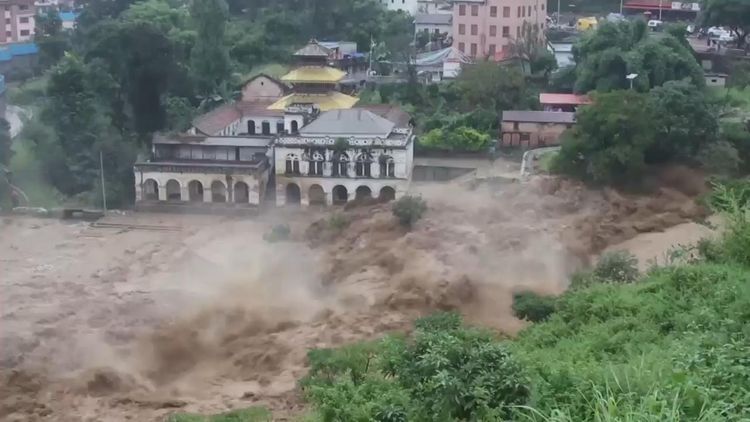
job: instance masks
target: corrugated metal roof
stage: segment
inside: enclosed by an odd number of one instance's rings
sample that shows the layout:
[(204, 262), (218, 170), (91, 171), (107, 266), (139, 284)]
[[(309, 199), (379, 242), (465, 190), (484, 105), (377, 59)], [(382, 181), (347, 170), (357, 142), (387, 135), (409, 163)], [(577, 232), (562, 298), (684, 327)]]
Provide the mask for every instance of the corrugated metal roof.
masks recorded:
[(209, 112), (194, 119), (193, 124), (194, 127), (201, 132), (207, 135), (214, 135), (216, 134), (237, 120), (241, 118), (241, 114), (237, 107), (232, 104), (225, 104)]
[(538, 123), (575, 123), (575, 113), (569, 112), (529, 111), (503, 111), (502, 116), (502, 121)]
[(580, 105), (591, 104), (591, 100), (588, 96), (584, 95), (567, 94), (555, 93), (541, 93), (539, 98), (540, 104), (561, 105)]
[(360, 108), (353, 109), (333, 110), (323, 113), (311, 123), (299, 130), (301, 135), (312, 136), (334, 136), (338, 135), (386, 137), (390, 134), (396, 124), (368, 110)]
[(67, 22), (72, 22), (76, 20), (78, 15), (77, 13), (73, 12), (60, 12), (59, 15), (62, 21)]
[(394, 105), (386, 104), (375, 104), (373, 105), (365, 105), (354, 107), (357, 108), (361, 108), (372, 112), (394, 123), (396, 128), (404, 128), (408, 127), (411, 119), (410, 115), (399, 107)]
[(415, 17), (415, 24), (432, 25), (451, 25), (452, 21), (452, 14), (439, 13), (441, 14), (417, 14)]

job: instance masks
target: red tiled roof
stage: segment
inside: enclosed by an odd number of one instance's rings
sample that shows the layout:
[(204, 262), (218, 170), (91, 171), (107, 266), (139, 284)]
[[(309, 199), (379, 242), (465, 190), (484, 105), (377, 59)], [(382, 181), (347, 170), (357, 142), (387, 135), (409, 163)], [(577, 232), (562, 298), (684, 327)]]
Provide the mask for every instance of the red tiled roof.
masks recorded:
[(567, 94), (551, 93), (540, 93), (539, 100), (540, 104), (545, 105), (580, 105), (591, 104), (592, 100), (588, 96), (584, 95)]
[(274, 102), (263, 101), (265, 102), (257, 102), (240, 102), (236, 103), (236, 107), (240, 110), (243, 116), (277, 117), (283, 117), (284, 113), (283, 110), (269, 110), (268, 107)]
[(197, 117), (193, 122), (193, 126), (200, 132), (207, 135), (214, 135), (222, 130), (237, 120), (241, 118), (242, 114), (234, 104), (225, 104), (203, 115)]

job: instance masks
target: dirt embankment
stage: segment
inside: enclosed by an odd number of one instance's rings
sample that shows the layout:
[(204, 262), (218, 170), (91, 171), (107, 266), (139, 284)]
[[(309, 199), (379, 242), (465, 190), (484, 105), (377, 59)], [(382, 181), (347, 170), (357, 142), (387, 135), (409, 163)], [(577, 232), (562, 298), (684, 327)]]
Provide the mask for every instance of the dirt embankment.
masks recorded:
[[(704, 216), (705, 212), (692, 201), (703, 187), (681, 176), (676, 184), (663, 181), (648, 195), (624, 194), (609, 190), (590, 190), (579, 184), (551, 178), (537, 178), (526, 184), (475, 184), (473, 190), (451, 185), (419, 188), (430, 209), (414, 230), (407, 232), (395, 222), (388, 205), (376, 204), (337, 211), (339, 221), (331, 222), (330, 212), (311, 219), (311, 213), (286, 214), (252, 222), (229, 219), (204, 223), (179, 234), (158, 234), (144, 240), (135, 233), (111, 233), (103, 238), (78, 237), (73, 248), (62, 234), (57, 249), (44, 250), (34, 244), (0, 244), (19, 257), (31, 252), (59, 252), (83, 263), (94, 248), (117, 256), (115, 269), (102, 263), (92, 276), (83, 265), (66, 267), (60, 277), (77, 278), (87, 301), (76, 301), (75, 290), (47, 290), (46, 280), (30, 281), (26, 271), (11, 271), (3, 286), (16, 301), (3, 315), (3, 322), (46, 321), (40, 329), (12, 333), (3, 339), (3, 353), (24, 354), (25, 359), (3, 356), (5, 364), (0, 381), (0, 417), (10, 420), (157, 420), (175, 409), (206, 412), (259, 403), (270, 406), (281, 417), (302, 407), (295, 383), (305, 372), (306, 350), (316, 347), (328, 347), (408, 328), (413, 318), (438, 310), (458, 309), (472, 320), (514, 334), (526, 324), (511, 315), (512, 293), (522, 289), (557, 295), (565, 289), (569, 274), (606, 247), (645, 232), (656, 231)], [(261, 235), (280, 220), (290, 223), (296, 242), (265, 243)], [(56, 319), (42, 314), (33, 298), (54, 302), (60, 314)], [(93, 338), (97, 347), (95, 359), (78, 346), (76, 339)], [(64, 371), (55, 366), (58, 361), (70, 362)], [(69, 228), (48, 226), (70, 236)], [(15, 235), (32, 236), (22, 226)], [(51, 240), (49, 235), (28, 242)], [(116, 277), (111, 285), (101, 278)]]

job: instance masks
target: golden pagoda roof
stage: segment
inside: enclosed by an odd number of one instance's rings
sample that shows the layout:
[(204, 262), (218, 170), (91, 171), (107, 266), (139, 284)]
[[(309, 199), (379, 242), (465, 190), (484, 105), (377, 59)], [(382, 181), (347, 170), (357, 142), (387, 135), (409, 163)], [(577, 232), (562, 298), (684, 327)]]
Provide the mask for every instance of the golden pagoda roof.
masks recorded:
[(281, 80), (285, 82), (298, 83), (335, 83), (346, 77), (346, 72), (331, 67), (321, 66), (302, 66), (291, 71), (282, 77)]
[(268, 107), (269, 110), (283, 110), (294, 104), (315, 104), (319, 107), (321, 111), (326, 111), (334, 109), (347, 109), (351, 108), (357, 103), (359, 99), (336, 91), (330, 91), (327, 93), (318, 94), (300, 93), (295, 93), (283, 97)]

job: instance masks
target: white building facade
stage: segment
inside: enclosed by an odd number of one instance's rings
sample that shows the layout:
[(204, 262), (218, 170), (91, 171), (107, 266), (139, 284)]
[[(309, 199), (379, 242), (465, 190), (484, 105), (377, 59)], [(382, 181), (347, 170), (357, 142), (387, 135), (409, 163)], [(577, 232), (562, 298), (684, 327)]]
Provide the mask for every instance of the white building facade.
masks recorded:
[(274, 143), (274, 156), (277, 205), (300, 204), (304, 206), (313, 205), (338, 205), (357, 199), (376, 198), (387, 201), (400, 197), (408, 190), (412, 174), (414, 137), (406, 115), (397, 111), (377, 108), (372, 111), (363, 107), (344, 110), (334, 110), (326, 112), (300, 130), (298, 135), (278, 137)]

